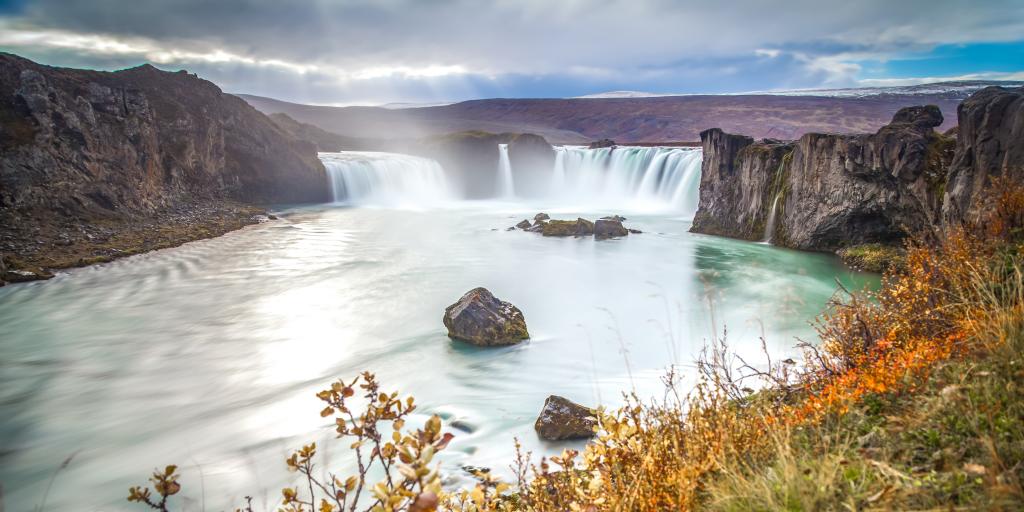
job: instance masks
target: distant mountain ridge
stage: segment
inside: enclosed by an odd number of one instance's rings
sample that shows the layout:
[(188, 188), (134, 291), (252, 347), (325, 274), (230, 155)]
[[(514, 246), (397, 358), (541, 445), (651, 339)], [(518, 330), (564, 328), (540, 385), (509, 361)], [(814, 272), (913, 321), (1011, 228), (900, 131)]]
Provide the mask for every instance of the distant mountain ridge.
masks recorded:
[(702, 130), (715, 127), (760, 138), (795, 139), (806, 133), (859, 133), (872, 132), (885, 125), (900, 108), (912, 105), (933, 104), (939, 107), (946, 121), (938, 128), (943, 131), (955, 125), (957, 105), (973, 92), (998, 82), (969, 81), (890, 87), (773, 92), (731, 95), (635, 96), (642, 93), (628, 90), (629, 97), (542, 99), (482, 99), (443, 105), (406, 108), (314, 106), (243, 94), (237, 95), (266, 114), (283, 113), (296, 120), (345, 137), (385, 139), (415, 138), (465, 131), (536, 133), (555, 143), (581, 143), (607, 138), (621, 143), (642, 142), (697, 141)]

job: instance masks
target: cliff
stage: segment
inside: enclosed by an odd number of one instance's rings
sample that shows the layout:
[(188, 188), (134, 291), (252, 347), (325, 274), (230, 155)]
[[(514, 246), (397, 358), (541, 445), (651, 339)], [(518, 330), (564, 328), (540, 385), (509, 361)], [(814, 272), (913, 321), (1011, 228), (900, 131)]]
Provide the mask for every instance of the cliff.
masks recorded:
[(1005, 174), (1018, 181), (1024, 177), (1024, 89), (1007, 90), (993, 86), (976, 93), (959, 105), (956, 140), (933, 130), (944, 122), (938, 107), (907, 107), (897, 112), (890, 123), (871, 135), (806, 134), (795, 142), (759, 141), (713, 129), (701, 133), (704, 155), (699, 206), (691, 231), (752, 240), (770, 239), (774, 244), (805, 250), (829, 251), (867, 243), (893, 244), (912, 234), (924, 234), (968, 219), (982, 208), (979, 193), (995, 176)]
[(976, 220), (983, 206), (980, 194), (994, 176), (1005, 176), (1014, 182), (1024, 182), (1024, 88), (1008, 89), (997, 87), (989, 87), (971, 96), (958, 107), (958, 122), (956, 152), (949, 170), (945, 196), (942, 209), (944, 223), (953, 224), (968, 220)]
[[(166, 214), (169, 220), (186, 215), (189, 208), (200, 208), (209, 216), (230, 210), (230, 215), (241, 215), (246, 205), (285, 202), (311, 202), (327, 200), (326, 176), (313, 145), (290, 136), (261, 113), (237, 97), (223, 93), (216, 85), (185, 72), (165, 72), (146, 65), (113, 73), (47, 67), (13, 55), (0, 53), (0, 233), (4, 242), (0, 249), (11, 260), (37, 260), (44, 267), (42, 255), (57, 247), (88, 245), (85, 231), (103, 223), (116, 233), (119, 225), (137, 224), (140, 220), (153, 221)], [(71, 263), (49, 261), (62, 267)]]

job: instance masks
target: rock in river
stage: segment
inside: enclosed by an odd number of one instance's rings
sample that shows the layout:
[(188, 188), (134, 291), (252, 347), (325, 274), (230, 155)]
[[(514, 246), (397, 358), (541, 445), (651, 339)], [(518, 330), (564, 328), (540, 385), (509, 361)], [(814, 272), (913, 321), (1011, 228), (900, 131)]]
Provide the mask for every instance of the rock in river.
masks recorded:
[(597, 423), (593, 410), (556, 395), (551, 395), (546, 399), (542, 410), (535, 423), (535, 430), (541, 439), (550, 440), (584, 439), (593, 437), (595, 433), (594, 429)]
[(588, 236), (594, 234), (594, 223), (581, 217), (574, 221), (552, 220), (543, 225), (542, 236)]
[(594, 236), (597, 238), (607, 238), (627, 236), (629, 233), (619, 220), (607, 219), (600, 219), (595, 222), (594, 229)]
[(443, 321), (448, 330), (449, 337), (480, 346), (497, 346), (510, 345), (529, 338), (529, 335), (522, 312), (512, 304), (498, 299), (485, 288), (479, 287), (466, 293), (455, 303), (446, 308)]
[(529, 220), (524, 219), (518, 223), (514, 226), (520, 229), (525, 230), (531, 227), (531, 224)]

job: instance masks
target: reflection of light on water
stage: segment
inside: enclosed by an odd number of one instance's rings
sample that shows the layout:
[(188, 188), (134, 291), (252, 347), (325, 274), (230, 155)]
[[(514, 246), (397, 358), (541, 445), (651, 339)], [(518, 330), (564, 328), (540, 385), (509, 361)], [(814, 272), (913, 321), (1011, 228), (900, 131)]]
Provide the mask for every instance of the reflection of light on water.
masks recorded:
[(268, 383), (298, 382), (325, 374), (328, 369), (345, 359), (352, 346), (351, 332), (338, 327), (348, 324), (348, 309), (337, 303), (339, 291), (324, 283), (287, 290), (264, 299), (259, 309), (269, 327), (268, 338), (276, 341), (260, 345), (263, 371), (260, 378)]

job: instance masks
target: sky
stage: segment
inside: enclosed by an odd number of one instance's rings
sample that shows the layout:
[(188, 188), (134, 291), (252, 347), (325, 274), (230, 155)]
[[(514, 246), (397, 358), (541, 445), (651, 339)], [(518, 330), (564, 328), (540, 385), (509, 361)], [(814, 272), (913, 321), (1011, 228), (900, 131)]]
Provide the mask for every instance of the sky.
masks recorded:
[(1024, 0), (878, 0), (807, 1), (531, 0), (505, 1), (455, 0), (0, 0), (0, 49), (50, 65), (115, 70), (148, 62), (167, 70), (186, 69), (218, 84), (224, 91), (262, 95), (295, 102), (334, 105), (443, 102), (492, 97), (571, 97), (621, 90), (661, 93), (729, 93), (791, 89), (899, 85), (961, 79), (1024, 80)]

